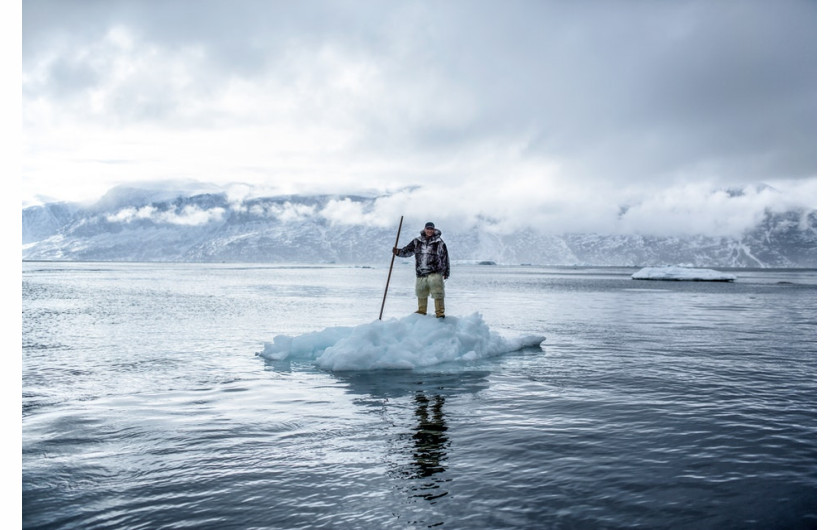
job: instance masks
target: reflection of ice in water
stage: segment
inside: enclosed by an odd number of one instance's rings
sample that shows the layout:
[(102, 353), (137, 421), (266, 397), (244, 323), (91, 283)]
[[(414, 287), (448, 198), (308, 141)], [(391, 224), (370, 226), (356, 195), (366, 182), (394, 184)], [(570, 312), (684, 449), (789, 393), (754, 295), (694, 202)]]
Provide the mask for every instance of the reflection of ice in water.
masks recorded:
[[(489, 371), (467, 369), (463, 366), (448, 365), (452, 371), (444, 372), (420, 371), (367, 371), (335, 372), (334, 377), (346, 385), (347, 392), (358, 397), (355, 403), (375, 410), (390, 427), (390, 448), (385, 457), (396, 490), (408, 504), (403, 504), (403, 517), (417, 517), (410, 522), (425, 527), (435, 526), (437, 510), (443, 508), (442, 499), (450, 499), (447, 484), (453, 479), (448, 465), (450, 446), (449, 426), (445, 409), (449, 399), (486, 390), (489, 386)], [(430, 504), (437, 507), (429, 511)]]

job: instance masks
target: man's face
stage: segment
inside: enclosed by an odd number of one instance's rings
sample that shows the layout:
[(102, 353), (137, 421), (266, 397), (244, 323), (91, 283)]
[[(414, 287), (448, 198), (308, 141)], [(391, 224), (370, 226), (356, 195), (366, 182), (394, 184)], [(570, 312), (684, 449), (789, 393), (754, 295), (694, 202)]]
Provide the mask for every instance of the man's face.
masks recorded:
[(433, 236), (435, 232), (435, 229), (433, 228), (427, 227), (424, 229), (425, 231), (426, 236)]

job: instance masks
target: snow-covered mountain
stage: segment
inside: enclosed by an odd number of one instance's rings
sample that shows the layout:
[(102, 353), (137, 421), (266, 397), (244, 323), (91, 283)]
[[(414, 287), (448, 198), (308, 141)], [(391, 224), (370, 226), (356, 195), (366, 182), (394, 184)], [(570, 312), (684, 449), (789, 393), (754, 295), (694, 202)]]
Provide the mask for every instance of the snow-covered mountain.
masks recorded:
[[(57, 202), (23, 209), (23, 258), (29, 260), (146, 261), (260, 262), (376, 264), (388, 259), (396, 228), (339, 223), (324, 214), (326, 207), (350, 203), (360, 211), (370, 211), (376, 198), (356, 196), (285, 196), (233, 201), (223, 193), (207, 193), (170, 198), (125, 188), (117, 189), (90, 207)], [(444, 237), (454, 261), (491, 261), (501, 264), (636, 266), (678, 265), (702, 267), (817, 267), (817, 210), (797, 210), (780, 213), (765, 212), (762, 222), (739, 237), (669, 237), (581, 234), (548, 235), (528, 229), (503, 236), (479, 225), (463, 231), (445, 230)], [(416, 231), (404, 226), (400, 244), (406, 244)]]

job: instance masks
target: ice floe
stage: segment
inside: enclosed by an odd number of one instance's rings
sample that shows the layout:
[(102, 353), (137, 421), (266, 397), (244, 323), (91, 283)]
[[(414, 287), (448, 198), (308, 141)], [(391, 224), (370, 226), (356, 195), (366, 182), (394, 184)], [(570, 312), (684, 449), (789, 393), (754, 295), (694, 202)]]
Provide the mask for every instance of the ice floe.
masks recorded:
[(633, 274), (630, 278), (640, 280), (659, 280), (682, 281), (719, 281), (730, 282), (736, 280), (736, 276), (732, 274), (720, 272), (712, 269), (677, 267), (645, 267)]
[(542, 336), (532, 335), (505, 337), (490, 329), (478, 312), (464, 317), (448, 316), (444, 319), (438, 319), (430, 315), (411, 314), (399, 319), (379, 320), (353, 327), (333, 327), (296, 336), (278, 335), (269, 343), (265, 343), (264, 348), (258, 355), (270, 360), (310, 360), (323, 369), (339, 371), (347, 370), (410, 369), (450, 362), (467, 362), (538, 346), (546, 339)]

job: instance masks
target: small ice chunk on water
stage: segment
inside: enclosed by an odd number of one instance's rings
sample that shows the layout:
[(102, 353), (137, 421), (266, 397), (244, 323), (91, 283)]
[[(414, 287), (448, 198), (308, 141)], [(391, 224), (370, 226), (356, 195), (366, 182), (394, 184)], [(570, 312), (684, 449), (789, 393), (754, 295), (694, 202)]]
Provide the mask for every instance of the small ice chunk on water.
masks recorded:
[(630, 278), (640, 280), (661, 280), (684, 281), (723, 281), (730, 282), (736, 279), (735, 275), (710, 269), (679, 267), (645, 267), (633, 274)]

